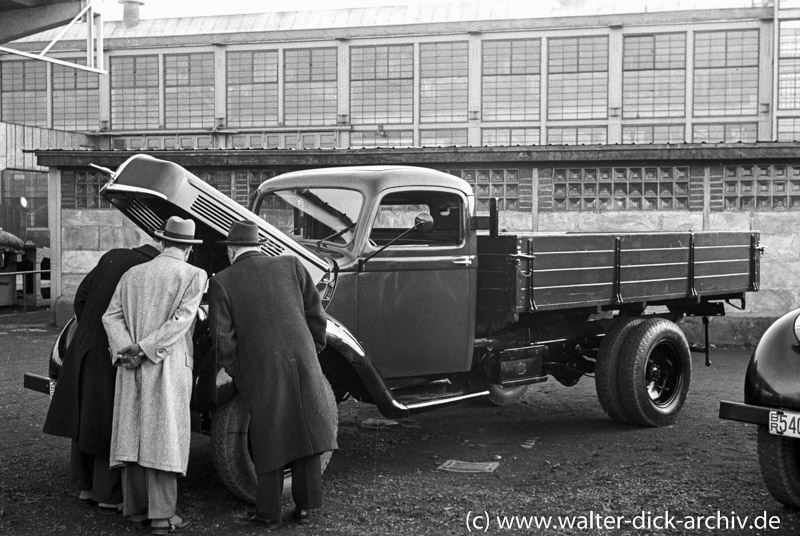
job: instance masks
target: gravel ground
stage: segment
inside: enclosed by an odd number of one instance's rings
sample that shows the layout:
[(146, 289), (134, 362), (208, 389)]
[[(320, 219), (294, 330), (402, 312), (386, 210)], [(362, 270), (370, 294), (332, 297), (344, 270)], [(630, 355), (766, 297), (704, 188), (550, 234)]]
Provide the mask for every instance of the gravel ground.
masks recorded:
[[(767, 493), (759, 473), (755, 449), (755, 427), (717, 419), (719, 400), (740, 400), (748, 350), (728, 349), (712, 353), (713, 367), (705, 368), (701, 355), (695, 355), (692, 390), (679, 422), (672, 427), (650, 429), (618, 425), (606, 418), (597, 402), (592, 378), (584, 378), (576, 387), (564, 388), (553, 381), (532, 387), (523, 403), (507, 408), (489, 407), (476, 402), (433, 411), (386, 426), (364, 426), (371, 419), (382, 419), (373, 407), (348, 401), (340, 405), (339, 450), (334, 454), (324, 478), (325, 505), (312, 525), (301, 527), (288, 523), (273, 533), (294, 535), (465, 534), (470, 532), (552, 534), (800, 534), (800, 513), (785, 509)], [(46, 355), (58, 331), (47, 324), (45, 313), (0, 315), (0, 534), (145, 534), (118, 515), (104, 516), (93, 508), (81, 507), (67, 483), (68, 441), (41, 433), (48, 397), (22, 388), (23, 372), (46, 373)], [(209, 437), (194, 433), (188, 477), (179, 481), (179, 512), (195, 523), (185, 534), (259, 534), (264, 532), (242, 520), (249, 507), (226, 490), (213, 470)], [(478, 474), (440, 471), (436, 467), (448, 460), (499, 463), (495, 472)], [(503, 516), (525, 522), (552, 516), (552, 528), (539, 530), (502, 527)], [(574, 528), (559, 528), (560, 516), (574, 521)], [(766, 520), (773, 528), (760, 528)]]

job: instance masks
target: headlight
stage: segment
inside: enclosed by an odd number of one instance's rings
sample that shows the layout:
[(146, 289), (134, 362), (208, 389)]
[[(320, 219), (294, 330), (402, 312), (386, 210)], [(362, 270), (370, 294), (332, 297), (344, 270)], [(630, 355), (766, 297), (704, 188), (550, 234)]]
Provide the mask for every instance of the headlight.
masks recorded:
[(795, 317), (793, 325), (794, 335), (799, 344), (800, 342), (800, 314), (799, 314)]

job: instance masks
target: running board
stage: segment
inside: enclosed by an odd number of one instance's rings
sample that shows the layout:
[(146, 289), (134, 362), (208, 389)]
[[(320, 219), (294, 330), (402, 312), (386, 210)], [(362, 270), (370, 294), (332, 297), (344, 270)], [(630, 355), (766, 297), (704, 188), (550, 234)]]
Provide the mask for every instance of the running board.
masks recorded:
[(406, 411), (411, 412), (424, 410), (440, 406), (459, 402), (474, 398), (487, 396), (491, 393), (489, 390), (485, 390), (452, 397), (442, 398), (403, 405)]

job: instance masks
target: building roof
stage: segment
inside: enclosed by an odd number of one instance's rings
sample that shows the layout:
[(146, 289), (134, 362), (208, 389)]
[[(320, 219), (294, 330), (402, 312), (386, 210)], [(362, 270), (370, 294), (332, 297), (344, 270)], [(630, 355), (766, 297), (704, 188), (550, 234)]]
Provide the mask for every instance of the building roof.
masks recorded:
[[(692, 11), (708, 5), (729, 8), (753, 8), (754, 0), (728, 0), (721, 2), (714, 0), (645, 0), (639, 10), (632, 9), (630, 0), (541, 0), (537, 2), (516, 0), (496, 0), (491, 2), (448, 2), (436, 4), (425, 4), (296, 12), (282, 12), (154, 19), (141, 19), (135, 26), (129, 27), (122, 21), (104, 22), (104, 34), (106, 40), (140, 38), (171, 38), (196, 35), (212, 35), (306, 31), (330, 29), (349, 29), (355, 31), (360, 28), (483, 21), (502, 21), (607, 15), (640, 14), (656, 11)], [(55, 34), (55, 30), (23, 38), (20, 42), (49, 41)], [(77, 25), (62, 38), (66, 40), (84, 39), (85, 32)]]

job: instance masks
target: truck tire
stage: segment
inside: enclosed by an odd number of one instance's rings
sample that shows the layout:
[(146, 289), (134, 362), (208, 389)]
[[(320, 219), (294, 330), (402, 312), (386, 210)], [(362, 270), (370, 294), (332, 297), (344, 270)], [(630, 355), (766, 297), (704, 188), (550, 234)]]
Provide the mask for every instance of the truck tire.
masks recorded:
[(488, 384), (489, 395), (486, 399), (491, 405), (498, 406), (509, 406), (518, 403), (524, 396), (528, 389), (528, 385), (504, 388), (496, 384)]
[[(250, 415), (241, 402), (238, 394), (213, 413), (211, 428), (212, 457), (217, 474), (229, 490), (242, 500), (254, 504), (257, 490), (257, 477), (249, 446), (248, 435), (250, 420)], [(284, 500), (291, 495), (291, 472), (287, 470), (285, 474), (283, 492)], [(326, 381), (327, 395), (332, 408), (337, 408), (332, 389)], [(322, 453), (321, 462), (323, 473), (329, 463), (332, 452)], [(338, 430), (338, 415), (335, 410), (332, 414), (335, 430)]]
[(619, 383), (619, 368), (620, 354), (625, 341), (632, 329), (645, 319), (638, 317), (627, 317), (616, 320), (602, 339), (598, 352), (595, 368), (595, 380), (597, 396), (604, 411), (613, 421), (624, 424), (631, 424), (631, 420), (628, 416), (621, 397)]
[(633, 327), (624, 342), (620, 356), (619, 367), (619, 385), (622, 404), (632, 423), (653, 427), (670, 425), (675, 421), (685, 401), (691, 381), (691, 358), (689, 346), (684, 334), (674, 322), (661, 318), (648, 319)]
[(763, 480), (768, 490), (775, 499), (789, 508), (800, 509), (800, 439), (777, 436), (768, 433), (766, 427), (760, 425), (758, 429), (757, 448), (759, 464)]

